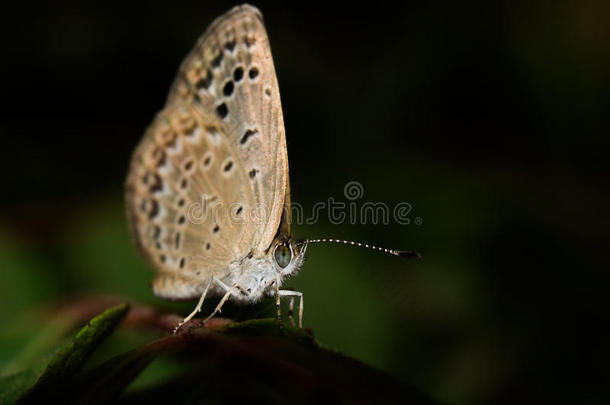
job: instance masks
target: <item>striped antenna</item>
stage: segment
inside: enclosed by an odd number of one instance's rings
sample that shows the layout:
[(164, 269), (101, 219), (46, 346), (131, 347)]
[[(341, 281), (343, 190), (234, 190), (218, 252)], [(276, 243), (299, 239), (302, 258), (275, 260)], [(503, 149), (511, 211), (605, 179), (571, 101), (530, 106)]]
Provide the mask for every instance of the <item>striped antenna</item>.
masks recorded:
[(421, 257), (420, 253), (409, 251), (395, 250), (384, 248), (362, 243), (351, 241), (346, 240), (330, 239), (308, 239), (303, 242), (304, 244), (315, 243), (337, 243), (356, 246), (363, 247), (402, 257), (407, 258), (413, 258), (420, 259)]

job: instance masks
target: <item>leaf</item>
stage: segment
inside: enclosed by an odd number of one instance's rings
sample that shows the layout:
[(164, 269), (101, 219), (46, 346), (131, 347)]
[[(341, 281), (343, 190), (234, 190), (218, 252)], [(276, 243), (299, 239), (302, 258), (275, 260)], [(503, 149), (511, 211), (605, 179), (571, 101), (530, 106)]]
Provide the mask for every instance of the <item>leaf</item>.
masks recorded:
[[(215, 318), (207, 322), (193, 320), (175, 335), (165, 335), (138, 348), (113, 357), (93, 367), (84, 368), (85, 362), (92, 363), (91, 356), (106, 337), (111, 333), (130, 308), (124, 304), (112, 308), (94, 318), (77, 334), (72, 343), (53, 357), (33, 388), (18, 400), (21, 404), (58, 402), (92, 405), (114, 403), (278, 403), (287, 400), (296, 405), (325, 401), (341, 403), (401, 403), (430, 405), (435, 403), (406, 384), (381, 371), (322, 346), (315, 339), (311, 331), (280, 324), (276, 319), (256, 319), (237, 323), (227, 319)], [(172, 329), (180, 316), (135, 307), (124, 325), (128, 327), (153, 327), (165, 332)], [(39, 375), (27, 371), (0, 379), (0, 390), (8, 390), (0, 401), (13, 401)], [(152, 384), (138, 386), (137, 380), (155, 359), (171, 360), (181, 365)]]
[(90, 320), (87, 325), (79, 331), (69, 346), (59, 351), (51, 360), (34, 386), (20, 399), (19, 403), (36, 403), (49, 396), (60, 397), (66, 392), (62, 391), (67, 388), (72, 377), (79, 371), (95, 350), (113, 331), (129, 310), (129, 304), (120, 304), (107, 310)]
[(364, 404), (374, 403), (434, 405), (434, 402), (411, 387), (383, 372), (358, 361), (319, 346), (310, 332), (285, 325), (282, 329), (275, 319), (261, 319), (229, 324), (217, 329), (211, 329), (205, 326), (186, 328), (179, 334), (159, 339), (142, 348), (159, 354), (175, 356), (182, 359), (186, 367), (184, 372), (149, 389), (129, 392), (123, 395), (121, 403), (282, 403), (289, 402), (296, 405), (322, 402)]
[(281, 326), (275, 319), (267, 318), (269, 319), (256, 319), (228, 324), (223, 330), (224, 333), (245, 336), (281, 336), (305, 343), (317, 345), (312, 332), (306, 329), (299, 328), (285, 324)]
[(119, 396), (125, 389), (157, 356), (156, 351), (148, 350), (146, 345), (145, 347), (127, 352), (114, 357), (93, 369), (79, 374), (75, 379), (72, 390), (70, 392), (70, 397), (78, 400), (79, 403), (95, 404), (98, 403), (107, 403), (111, 400)]

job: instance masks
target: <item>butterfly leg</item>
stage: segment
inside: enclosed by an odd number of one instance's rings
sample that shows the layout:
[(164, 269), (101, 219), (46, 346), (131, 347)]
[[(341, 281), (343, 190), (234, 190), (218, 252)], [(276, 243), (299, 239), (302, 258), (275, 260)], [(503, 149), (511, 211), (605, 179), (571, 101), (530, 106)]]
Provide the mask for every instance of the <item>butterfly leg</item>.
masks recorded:
[(302, 322), (304, 305), (303, 298), (303, 293), (297, 291), (289, 290), (278, 290), (278, 295), (282, 297), (290, 297), (294, 300), (295, 297), (299, 297), (300, 300), (299, 305), (299, 327), (302, 328)]
[(288, 316), (293, 327), (296, 326), (293, 315), (294, 309), (294, 303), (295, 299), (294, 296), (291, 296), (290, 298), (290, 302), (289, 307)]
[(218, 285), (226, 291), (225, 295), (223, 296), (221, 300), (212, 313), (208, 317), (204, 319), (204, 323), (206, 322), (216, 315), (216, 314), (221, 312), (221, 309), (224, 304), (234, 292), (238, 285), (237, 283), (233, 284), (233, 286), (229, 287), (224, 283), (219, 280), (215, 279), (216, 280)]
[(212, 283), (212, 282), (216, 279), (212, 276), (209, 281), (201, 296), (195, 309), (175, 327), (172, 334), (176, 334), (180, 327), (194, 317), (197, 313), (201, 312), (203, 302)]
[(276, 299), (277, 319), (280, 325), (280, 329), (283, 330), (283, 326), (281, 312), (281, 308), (280, 303), (281, 305), (279, 285), (281, 285), (280, 284), (279, 275), (275, 282), (276, 294)]

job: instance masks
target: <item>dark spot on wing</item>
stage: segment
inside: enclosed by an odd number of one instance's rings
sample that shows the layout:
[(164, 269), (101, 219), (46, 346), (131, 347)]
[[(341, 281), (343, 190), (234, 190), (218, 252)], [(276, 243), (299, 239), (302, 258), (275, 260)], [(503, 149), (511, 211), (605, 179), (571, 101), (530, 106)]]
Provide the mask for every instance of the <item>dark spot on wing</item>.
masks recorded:
[(204, 89), (207, 90), (211, 84), (213, 79), (213, 77), (212, 73), (208, 68), (207, 73), (205, 78), (201, 78), (196, 82), (196, 86), (198, 90)]
[(217, 105), (216, 111), (219, 117), (223, 119), (228, 115), (228, 109), (225, 103), (223, 103), (218, 106)]
[(241, 139), (240, 142), (242, 145), (246, 143), (250, 137), (258, 133), (258, 131), (259, 130), (255, 129), (254, 130), (248, 129), (244, 134)]
[(233, 77), (235, 81), (235, 82), (239, 82), (242, 80), (244, 73), (244, 71), (242, 67), (238, 67), (234, 70)]

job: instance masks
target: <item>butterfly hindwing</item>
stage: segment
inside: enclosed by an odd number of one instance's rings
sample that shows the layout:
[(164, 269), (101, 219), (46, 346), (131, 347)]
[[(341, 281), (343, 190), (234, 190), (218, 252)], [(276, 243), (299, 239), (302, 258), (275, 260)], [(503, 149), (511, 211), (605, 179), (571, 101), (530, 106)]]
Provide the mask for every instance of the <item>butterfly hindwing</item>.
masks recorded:
[[(181, 106), (166, 109), (159, 114), (135, 152), (128, 181), (128, 210), (131, 225), (140, 249), (148, 260), (160, 272), (153, 286), (157, 295), (172, 298), (188, 298), (196, 296), (207, 276), (214, 275), (221, 278), (228, 270), (228, 264), (249, 253), (255, 234), (253, 229), (247, 226), (247, 215), (254, 200), (247, 173), (240, 172), (238, 158), (227, 140), (221, 124), (213, 116), (205, 117), (194, 113), (188, 107)], [(186, 286), (176, 289), (179, 280)], [(168, 277), (172, 282), (166, 286)]]

